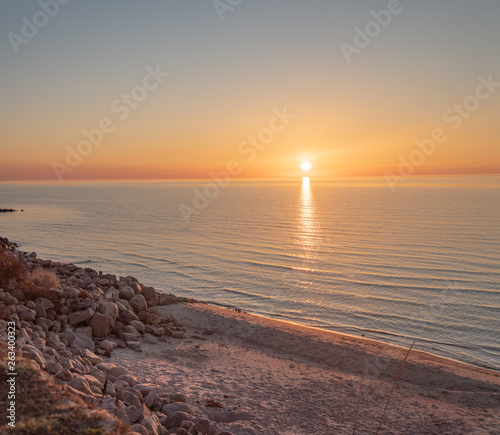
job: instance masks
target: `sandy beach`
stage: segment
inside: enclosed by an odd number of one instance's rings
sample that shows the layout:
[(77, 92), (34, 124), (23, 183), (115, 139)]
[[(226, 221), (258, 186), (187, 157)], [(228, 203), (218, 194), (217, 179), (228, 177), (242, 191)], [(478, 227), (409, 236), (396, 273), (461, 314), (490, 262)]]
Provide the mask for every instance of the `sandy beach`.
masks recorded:
[[(112, 359), (124, 365), (145, 382), (154, 382), (166, 393), (173, 392), (185, 394), (192, 409), (205, 414), (212, 420), (224, 423), (234, 434), (344, 434), (353, 433), (361, 374), (365, 371), (357, 419), (357, 434), (375, 434), (399, 366), (407, 353), (406, 349), (374, 341), (286, 323), (209, 305), (183, 303), (153, 308), (158, 314), (174, 316), (185, 330), (185, 338), (170, 338), (167, 343), (143, 344), (143, 354), (129, 349), (116, 349)], [(496, 434), (500, 418), (500, 373), (411, 350), (391, 398), (380, 433), (390, 434)], [(223, 408), (205, 407), (208, 400), (219, 402)]]

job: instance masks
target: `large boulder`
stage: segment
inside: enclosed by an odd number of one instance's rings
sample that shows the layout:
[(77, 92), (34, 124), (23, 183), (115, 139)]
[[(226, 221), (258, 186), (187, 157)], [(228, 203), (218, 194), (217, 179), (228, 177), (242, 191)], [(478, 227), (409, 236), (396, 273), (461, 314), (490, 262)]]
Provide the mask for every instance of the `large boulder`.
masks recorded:
[(68, 314), (68, 320), (70, 324), (78, 324), (86, 321), (91, 319), (94, 316), (95, 312), (92, 308), (88, 308), (82, 311), (76, 312), (72, 312)]
[(138, 294), (130, 300), (130, 304), (135, 312), (138, 313), (142, 311), (146, 311), (148, 307), (146, 300), (143, 295), (139, 294)]
[(149, 307), (156, 306), (158, 305), (158, 296), (154, 288), (152, 287), (144, 287), (142, 294), (144, 297)]
[(94, 351), (94, 343), (92, 339), (86, 335), (83, 334), (79, 332), (78, 332), (71, 334), (68, 339), (69, 344), (74, 348), (87, 349)]
[(111, 316), (104, 314), (96, 313), (92, 319), (89, 326), (92, 328), (92, 336), (99, 338), (105, 338), (109, 336), (115, 325), (115, 320)]
[(115, 303), (111, 302), (106, 302), (102, 303), (99, 310), (100, 312), (101, 313), (109, 316), (115, 320), (118, 318), (119, 311), (118, 307)]
[(121, 299), (130, 300), (133, 298), (134, 298), (135, 294), (134, 290), (129, 286), (126, 286), (122, 287), (119, 294)]

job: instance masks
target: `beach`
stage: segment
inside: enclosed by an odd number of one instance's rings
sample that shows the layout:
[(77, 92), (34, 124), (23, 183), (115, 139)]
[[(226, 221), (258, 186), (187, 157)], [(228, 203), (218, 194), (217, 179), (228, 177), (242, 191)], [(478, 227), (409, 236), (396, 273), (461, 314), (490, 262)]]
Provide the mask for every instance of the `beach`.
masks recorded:
[[(149, 435), (186, 434), (228, 435), (267, 434), (383, 434), (496, 434), (500, 414), (500, 373), (421, 352), (376, 341), (275, 320), (159, 292), (140, 283), (132, 277), (118, 277), (74, 265), (38, 259), (35, 253), (22, 252), (5, 239), (1, 239), (3, 272), (20, 262), (28, 273), (3, 284), (0, 296), (3, 341), (7, 340), (7, 325), (15, 322), (18, 350), (35, 367), (48, 375), (68, 392), (109, 414), (107, 418), (127, 424), (131, 432)], [(29, 415), (18, 415), (21, 422)]]
[[(118, 350), (115, 357), (136, 373), (155, 383), (167, 391), (173, 387), (189, 397), (191, 406), (207, 413), (211, 419), (230, 424), (235, 433), (290, 434), (353, 434), (361, 373), (365, 370), (357, 421), (357, 433), (375, 433), (397, 372), (408, 350), (379, 342), (281, 322), (205, 304), (177, 304), (153, 309), (158, 313), (174, 316), (186, 329), (185, 338), (173, 340), (161, 345), (145, 345), (141, 354), (125, 349)], [(492, 434), (496, 433), (500, 416), (500, 373), (476, 367), (417, 351), (411, 351), (392, 395), (380, 433), (415, 434)], [(208, 399), (223, 403), (223, 408), (203, 408)]]

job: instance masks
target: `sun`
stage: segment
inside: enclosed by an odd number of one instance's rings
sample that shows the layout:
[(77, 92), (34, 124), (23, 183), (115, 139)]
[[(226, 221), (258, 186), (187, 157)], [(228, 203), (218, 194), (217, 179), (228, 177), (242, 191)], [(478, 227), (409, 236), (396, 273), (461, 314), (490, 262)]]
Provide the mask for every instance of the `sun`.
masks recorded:
[(301, 163), (301, 166), (300, 166), (303, 171), (309, 171), (311, 168), (312, 167), (310, 163), (306, 161), (305, 161)]

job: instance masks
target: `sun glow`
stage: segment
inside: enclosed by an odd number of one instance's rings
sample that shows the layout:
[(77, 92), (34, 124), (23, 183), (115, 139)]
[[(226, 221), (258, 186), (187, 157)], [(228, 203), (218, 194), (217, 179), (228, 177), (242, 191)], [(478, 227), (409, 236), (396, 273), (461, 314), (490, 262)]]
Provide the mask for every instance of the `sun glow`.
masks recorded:
[(311, 165), (309, 162), (305, 161), (306, 162), (302, 162), (301, 166), (300, 166), (302, 170), (307, 172), (308, 171), (310, 170), (312, 166)]

